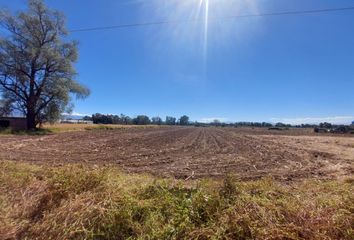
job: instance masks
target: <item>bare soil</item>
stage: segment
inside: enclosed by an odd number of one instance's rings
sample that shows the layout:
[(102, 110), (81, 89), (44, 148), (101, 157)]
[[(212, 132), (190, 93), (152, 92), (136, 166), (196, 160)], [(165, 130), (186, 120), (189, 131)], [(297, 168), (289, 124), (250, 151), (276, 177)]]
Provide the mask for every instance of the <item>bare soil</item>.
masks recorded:
[(0, 159), (5, 160), (23, 161), (54, 166), (70, 163), (79, 163), (95, 165), (116, 165), (125, 171), (137, 173), (144, 172), (162, 176), (169, 176), (186, 179), (206, 177), (221, 177), (228, 173), (236, 176), (241, 179), (256, 179), (270, 175), (279, 180), (296, 180), (308, 178), (331, 179), (347, 177), (352, 177), (354, 172), (354, 137), (314, 134), (311, 130), (301, 129), (278, 131), (271, 131), (266, 129), (232, 128), (161, 127), (163, 128), (134, 128), (107, 130), (100, 130), (69, 132), (43, 136), (0, 136)]

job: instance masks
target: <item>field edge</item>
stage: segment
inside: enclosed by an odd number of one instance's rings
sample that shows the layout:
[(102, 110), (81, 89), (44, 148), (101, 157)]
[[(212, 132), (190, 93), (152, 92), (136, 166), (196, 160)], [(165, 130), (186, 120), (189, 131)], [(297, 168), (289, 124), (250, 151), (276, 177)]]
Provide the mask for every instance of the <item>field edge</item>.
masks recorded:
[(3, 194), (0, 198), (0, 239), (28, 238), (33, 239), (127, 239), (213, 239), (353, 239), (353, 227), (354, 199), (353, 177), (340, 181), (329, 181), (309, 180), (285, 184), (268, 177), (255, 181), (237, 181), (231, 176), (226, 176), (222, 181), (211, 179), (184, 181), (171, 178), (163, 179), (144, 174), (127, 174), (114, 167), (90, 167), (78, 164), (59, 167), (40, 166), (27, 163), (17, 163), (10, 161), (0, 161), (0, 187)]

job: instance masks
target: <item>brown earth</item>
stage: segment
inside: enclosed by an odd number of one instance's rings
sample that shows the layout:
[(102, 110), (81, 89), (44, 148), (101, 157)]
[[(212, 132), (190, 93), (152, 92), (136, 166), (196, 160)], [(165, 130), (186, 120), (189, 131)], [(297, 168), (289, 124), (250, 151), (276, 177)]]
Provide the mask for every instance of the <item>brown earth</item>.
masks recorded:
[(117, 165), (127, 172), (145, 172), (163, 176), (170, 176), (187, 179), (205, 177), (219, 177), (229, 173), (243, 179), (255, 179), (270, 175), (280, 180), (295, 180), (307, 178), (319, 178), (324, 179), (348, 177), (352, 177), (354, 172), (354, 137), (317, 135), (308, 130), (270, 131), (266, 129), (229, 128), (165, 127), (163, 128), (134, 128), (107, 130), (98, 130), (71, 132), (42, 136), (0, 136), (0, 159), (5, 160), (23, 161), (41, 164), (58, 165), (69, 163), (82, 163), (96, 165)]

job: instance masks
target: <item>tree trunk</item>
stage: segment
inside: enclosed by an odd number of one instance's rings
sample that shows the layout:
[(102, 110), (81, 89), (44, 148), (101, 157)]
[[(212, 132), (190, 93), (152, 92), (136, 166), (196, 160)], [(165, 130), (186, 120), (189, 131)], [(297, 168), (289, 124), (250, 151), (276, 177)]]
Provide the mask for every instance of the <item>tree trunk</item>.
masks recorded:
[(36, 128), (36, 111), (35, 109), (36, 103), (34, 89), (34, 77), (32, 77), (30, 83), (30, 88), (29, 97), (27, 103), (27, 130), (35, 130)]
[(36, 116), (34, 112), (35, 111), (29, 110), (28, 109), (27, 116), (27, 129), (30, 130), (35, 130), (36, 128)]

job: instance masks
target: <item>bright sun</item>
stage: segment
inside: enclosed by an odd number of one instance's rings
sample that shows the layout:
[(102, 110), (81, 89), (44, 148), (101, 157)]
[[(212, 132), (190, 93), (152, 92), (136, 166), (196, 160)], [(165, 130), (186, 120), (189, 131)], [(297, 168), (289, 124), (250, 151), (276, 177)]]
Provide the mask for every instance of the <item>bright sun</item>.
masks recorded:
[(199, 53), (206, 59), (208, 54), (208, 49), (218, 47), (223, 47), (227, 44), (232, 44), (245, 38), (249, 35), (250, 24), (254, 24), (258, 20), (249, 21), (245, 19), (234, 21), (230, 20), (226, 21), (222, 19), (232, 16), (243, 14), (253, 14), (258, 13), (258, 7), (255, 0), (156, 0), (154, 4), (144, 5), (143, 9), (143, 19), (151, 19), (152, 16), (159, 20), (167, 20), (175, 23), (162, 28), (157, 35), (156, 32), (153, 33), (156, 37), (154, 41), (160, 41), (157, 45), (161, 46), (166, 46), (166, 41), (170, 42), (174, 47), (189, 48)]

